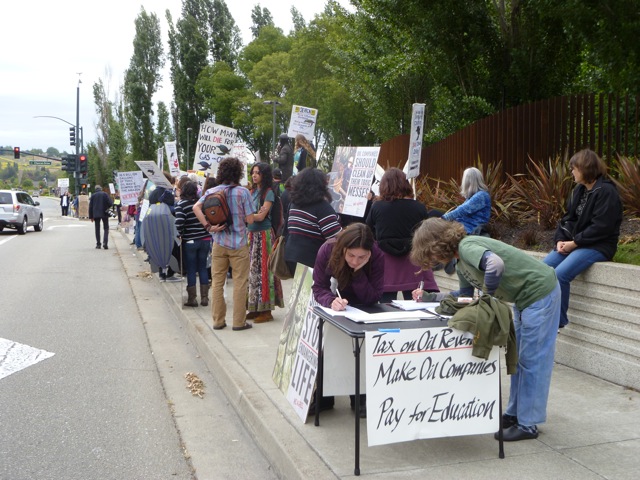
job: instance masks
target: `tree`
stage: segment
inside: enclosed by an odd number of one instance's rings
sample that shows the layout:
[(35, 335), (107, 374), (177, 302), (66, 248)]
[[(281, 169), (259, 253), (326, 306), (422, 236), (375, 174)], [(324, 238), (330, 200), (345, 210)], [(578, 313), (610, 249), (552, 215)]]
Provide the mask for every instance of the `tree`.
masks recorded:
[(158, 126), (156, 134), (156, 143), (155, 141), (156, 148), (164, 147), (164, 143), (176, 139), (171, 127), (170, 115), (165, 103), (163, 102), (158, 102), (158, 109), (157, 107), (158, 115)]
[(254, 7), (251, 13), (251, 18), (253, 23), (249, 30), (251, 30), (253, 39), (257, 39), (260, 34), (261, 29), (266, 26), (275, 27), (274, 21), (270, 12), (267, 8), (261, 8), (259, 4), (254, 6)]
[(161, 78), (160, 71), (164, 64), (164, 56), (162, 46), (159, 19), (154, 13), (148, 14), (141, 6), (141, 11), (135, 21), (136, 29), (136, 34), (133, 42), (134, 50), (129, 67), (125, 74), (124, 90), (126, 119), (132, 150), (132, 154), (135, 159), (146, 159), (155, 158), (155, 147), (153, 125), (153, 104), (152, 99), (158, 88)]

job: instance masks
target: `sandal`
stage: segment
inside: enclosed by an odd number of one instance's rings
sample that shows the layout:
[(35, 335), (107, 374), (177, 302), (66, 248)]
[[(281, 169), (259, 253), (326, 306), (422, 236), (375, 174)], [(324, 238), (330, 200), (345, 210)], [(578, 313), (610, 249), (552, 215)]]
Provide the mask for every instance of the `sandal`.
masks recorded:
[(246, 323), (242, 326), (238, 327), (232, 327), (232, 330), (235, 331), (239, 331), (243, 330), (250, 329), (252, 328), (252, 324), (248, 323)]
[(215, 330), (220, 330), (226, 327), (228, 325), (225, 323), (221, 325), (214, 325), (213, 328)]

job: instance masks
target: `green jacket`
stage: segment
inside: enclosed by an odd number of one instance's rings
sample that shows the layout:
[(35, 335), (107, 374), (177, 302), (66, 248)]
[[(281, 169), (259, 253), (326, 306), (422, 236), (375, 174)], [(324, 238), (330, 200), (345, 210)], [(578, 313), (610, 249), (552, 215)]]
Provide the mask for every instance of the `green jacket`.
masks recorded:
[(459, 309), (448, 321), (448, 326), (460, 330), (470, 332), (474, 334), (472, 355), (487, 360), (493, 346), (506, 346), (505, 355), (508, 375), (515, 373), (518, 359), (517, 347), (511, 307), (492, 296), (486, 294)]

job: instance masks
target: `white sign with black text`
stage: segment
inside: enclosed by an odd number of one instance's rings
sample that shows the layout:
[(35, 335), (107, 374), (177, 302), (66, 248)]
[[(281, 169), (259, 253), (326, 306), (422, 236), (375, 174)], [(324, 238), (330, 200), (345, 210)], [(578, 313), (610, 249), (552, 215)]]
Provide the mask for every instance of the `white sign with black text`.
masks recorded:
[(438, 437), (493, 433), (499, 429), (499, 383), (500, 379), (499, 348), (494, 347), (487, 361), (472, 356), (473, 334), (446, 327), (366, 332), (367, 429), (369, 446)]

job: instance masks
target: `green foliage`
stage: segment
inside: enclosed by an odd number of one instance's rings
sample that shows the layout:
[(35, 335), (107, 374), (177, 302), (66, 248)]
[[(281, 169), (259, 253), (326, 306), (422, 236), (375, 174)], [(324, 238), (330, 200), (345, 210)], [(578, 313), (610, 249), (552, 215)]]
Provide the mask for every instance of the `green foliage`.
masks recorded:
[(640, 217), (640, 161), (636, 158), (620, 157), (614, 167), (615, 178), (613, 178), (619, 193), (626, 213)]
[[(618, 247), (617, 251), (613, 259), (614, 262), (621, 263), (640, 265), (640, 237), (631, 237), (629, 238), (621, 238)], [(640, 219), (631, 219), (630, 221), (640, 221)]]
[(125, 73), (124, 94), (126, 105), (125, 110), (128, 131), (131, 143), (133, 157), (138, 160), (143, 159), (155, 158), (155, 142), (153, 126), (153, 103), (152, 99), (158, 88), (161, 78), (160, 71), (164, 64), (164, 57), (162, 45), (159, 19), (154, 13), (148, 14), (143, 7), (135, 22), (136, 34), (133, 42), (134, 50), (129, 67)]
[(262, 29), (266, 26), (275, 27), (274, 21), (270, 12), (267, 8), (261, 8), (259, 4), (254, 6), (254, 7), (251, 13), (252, 25), (250, 28), (253, 38), (254, 39), (258, 38), (260, 34)]
[(507, 176), (510, 178), (514, 194), (520, 197), (522, 201), (520, 211), (521, 219), (526, 220), (533, 217), (543, 229), (549, 229), (555, 227), (564, 213), (564, 206), (573, 186), (572, 179), (567, 167), (567, 163), (562, 158), (558, 157), (553, 160), (550, 159), (547, 168), (532, 161), (527, 168), (528, 175)]

